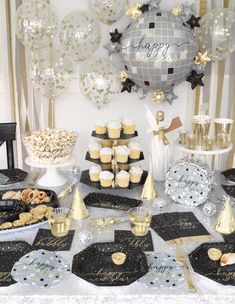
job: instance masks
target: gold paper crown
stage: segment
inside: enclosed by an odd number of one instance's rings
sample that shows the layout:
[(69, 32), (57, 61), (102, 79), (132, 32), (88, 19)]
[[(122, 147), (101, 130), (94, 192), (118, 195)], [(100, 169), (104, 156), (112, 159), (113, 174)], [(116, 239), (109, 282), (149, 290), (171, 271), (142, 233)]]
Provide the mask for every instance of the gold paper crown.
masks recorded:
[(80, 193), (78, 189), (78, 187), (76, 187), (74, 192), (74, 196), (70, 210), (71, 210), (71, 216), (73, 219), (80, 220), (84, 218), (89, 216), (89, 213), (82, 198)]
[(215, 225), (215, 230), (220, 233), (225, 234), (229, 234), (234, 232), (235, 230), (235, 220), (234, 218), (232, 209), (228, 198), (226, 200), (222, 209), (218, 217), (217, 221)]
[(154, 200), (157, 196), (157, 192), (152, 176), (153, 175), (149, 172), (146, 180), (142, 190), (141, 197), (142, 199), (149, 200)]

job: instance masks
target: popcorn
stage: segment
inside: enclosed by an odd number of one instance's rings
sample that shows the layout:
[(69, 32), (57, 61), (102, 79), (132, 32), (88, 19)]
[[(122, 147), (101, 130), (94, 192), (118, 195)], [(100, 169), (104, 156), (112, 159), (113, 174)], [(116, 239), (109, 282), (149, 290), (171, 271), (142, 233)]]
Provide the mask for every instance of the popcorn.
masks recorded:
[(32, 132), (28, 135), (24, 136), (23, 140), (28, 153), (31, 159), (36, 162), (43, 163), (58, 163), (66, 161), (71, 157), (72, 151), (75, 145), (77, 137), (78, 136), (76, 132), (69, 132), (64, 130), (48, 129), (41, 130)]

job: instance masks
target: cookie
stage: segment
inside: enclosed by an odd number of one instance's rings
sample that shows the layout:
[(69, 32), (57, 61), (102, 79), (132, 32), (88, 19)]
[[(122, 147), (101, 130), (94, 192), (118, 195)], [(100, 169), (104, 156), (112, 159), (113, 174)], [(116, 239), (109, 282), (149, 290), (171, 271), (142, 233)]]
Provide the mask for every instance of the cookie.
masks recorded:
[(43, 205), (40, 205), (34, 208), (35, 209), (35, 213), (38, 214), (45, 214), (47, 211), (47, 206)]
[(45, 203), (43, 202), (48, 203), (51, 201), (51, 200), (49, 196), (44, 197), (41, 201), (41, 203)]
[(25, 223), (20, 220), (16, 220), (13, 222), (13, 226), (16, 227), (24, 226)]
[(218, 249), (214, 248), (210, 248), (208, 251), (208, 256), (211, 260), (216, 261), (220, 260), (221, 256), (222, 256), (222, 252)]
[(34, 214), (33, 219), (41, 220), (45, 218), (43, 217), (46, 215), (42, 214)]
[(26, 223), (27, 225), (34, 224), (38, 222), (38, 219), (34, 218), (33, 218), (28, 222)]
[(17, 191), (19, 192), (16, 192), (14, 196), (11, 198), (17, 200), (21, 200), (21, 191)]
[(25, 223), (29, 222), (33, 217), (32, 214), (31, 214), (27, 212), (24, 212), (20, 214), (19, 217), (20, 220)]
[(6, 222), (2, 224), (1, 227), (3, 229), (12, 228), (12, 223), (10, 222)]
[(15, 191), (9, 191), (5, 192), (2, 196), (2, 200), (6, 200), (14, 198), (12, 197), (17, 193)]

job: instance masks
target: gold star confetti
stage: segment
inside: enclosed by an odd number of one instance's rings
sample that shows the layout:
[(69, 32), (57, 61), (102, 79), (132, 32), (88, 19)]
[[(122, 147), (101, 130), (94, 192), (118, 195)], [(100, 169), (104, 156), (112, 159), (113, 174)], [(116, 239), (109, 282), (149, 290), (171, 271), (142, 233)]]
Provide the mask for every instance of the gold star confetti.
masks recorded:
[(174, 7), (172, 10), (172, 14), (175, 16), (179, 16), (182, 11), (182, 8), (178, 6), (179, 7)]
[(157, 90), (159, 91), (154, 92), (154, 94), (152, 98), (152, 102), (156, 104), (158, 104), (164, 101), (165, 97), (165, 93), (163, 91)]
[(211, 59), (207, 56), (208, 52), (207, 51), (204, 53), (203, 53), (199, 51), (196, 56), (194, 62), (196, 64), (200, 64), (205, 67), (207, 63), (211, 61)]
[(128, 77), (127, 73), (124, 71), (123, 70), (120, 74), (121, 83), (122, 82), (124, 82)]
[(136, 19), (142, 15), (142, 11), (140, 9), (141, 5), (138, 3), (134, 4), (129, 4), (131, 5), (127, 6), (126, 13), (125, 11), (126, 16), (133, 18), (131, 19)]

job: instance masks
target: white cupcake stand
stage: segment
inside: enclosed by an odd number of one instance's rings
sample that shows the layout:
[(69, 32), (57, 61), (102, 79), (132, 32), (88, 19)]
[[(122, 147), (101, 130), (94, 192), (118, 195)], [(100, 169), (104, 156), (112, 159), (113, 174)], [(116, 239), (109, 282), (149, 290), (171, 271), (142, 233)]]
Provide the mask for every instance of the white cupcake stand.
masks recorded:
[(39, 185), (45, 187), (57, 187), (66, 184), (68, 180), (64, 175), (60, 173), (58, 169), (61, 168), (73, 165), (75, 162), (75, 157), (73, 157), (69, 160), (65, 162), (61, 163), (51, 164), (38, 163), (31, 160), (28, 156), (25, 161), (25, 163), (31, 167), (37, 168), (41, 168), (46, 169), (46, 171), (43, 175), (38, 178), (37, 183)]

